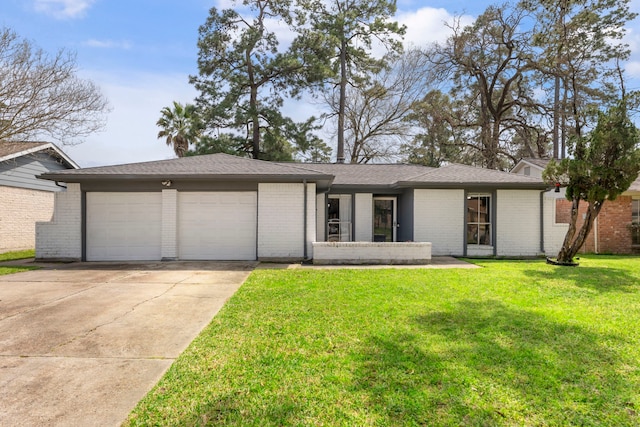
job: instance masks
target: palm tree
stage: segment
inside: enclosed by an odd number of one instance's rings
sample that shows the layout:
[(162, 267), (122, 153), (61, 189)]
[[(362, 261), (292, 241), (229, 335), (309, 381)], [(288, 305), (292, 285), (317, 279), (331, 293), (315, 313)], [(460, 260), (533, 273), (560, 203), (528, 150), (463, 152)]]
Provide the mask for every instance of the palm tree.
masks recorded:
[(193, 140), (197, 138), (198, 130), (195, 106), (190, 104), (181, 105), (181, 104), (173, 100), (173, 110), (169, 107), (164, 107), (161, 111), (161, 116), (156, 125), (162, 129), (158, 134), (157, 138), (166, 138), (166, 144), (173, 147), (175, 154), (179, 157), (184, 157), (189, 148), (190, 143), (194, 142)]

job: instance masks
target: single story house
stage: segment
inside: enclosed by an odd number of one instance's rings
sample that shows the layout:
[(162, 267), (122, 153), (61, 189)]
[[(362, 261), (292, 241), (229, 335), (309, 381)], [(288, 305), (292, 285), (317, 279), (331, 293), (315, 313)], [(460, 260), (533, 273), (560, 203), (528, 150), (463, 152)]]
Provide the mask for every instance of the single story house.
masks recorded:
[[(640, 177), (638, 177), (624, 193), (614, 200), (605, 202), (581, 251), (587, 253), (631, 254), (640, 252), (640, 228), (634, 224), (640, 225)], [(557, 235), (564, 237), (570, 221), (571, 209), (571, 202), (566, 200), (564, 189), (558, 193), (550, 192), (545, 196), (556, 201), (553, 214), (549, 219), (549, 228), (557, 230)], [(549, 161), (548, 159), (536, 159), (524, 158), (518, 162), (511, 172), (515, 174), (540, 178)], [(578, 226), (579, 228), (586, 212), (587, 204), (582, 202), (579, 213)]]
[(43, 173), (40, 178), (51, 181), (65, 181), (67, 190), (57, 194), (53, 221), (37, 223), (36, 257), (43, 259), (67, 259), (95, 261), (142, 260), (311, 260), (321, 247), (359, 242), (388, 249), (412, 243), (429, 242), (432, 255), (479, 256), (535, 256), (545, 253), (545, 242), (549, 241), (542, 217), (549, 210), (542, 195), (549, 187), (539, 179), (510, 173), (453, 164), (439, 168), (401, 164), (323, 164), (267, 162), (221, 154), (214, 154), (158, 161)]
[(46, 221), (52, 218), (54, 207), (54, 194), (64, 189), (51, 181), (35, 179), (37, 175), (48, 172), (71, 169), (77, 169), (79, 166), (57, 147), (53, 143), (39, 142), (12, 142), (0, 141), (0, 207), (0, 253), (35, 248), (35, 222), (40, 221)]

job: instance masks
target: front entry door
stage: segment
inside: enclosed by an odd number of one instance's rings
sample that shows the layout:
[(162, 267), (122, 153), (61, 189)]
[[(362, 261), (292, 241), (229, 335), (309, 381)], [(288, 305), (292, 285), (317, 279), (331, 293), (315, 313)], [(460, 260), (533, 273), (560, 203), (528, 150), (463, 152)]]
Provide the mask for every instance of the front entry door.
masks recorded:
[(396, 229), (397, 225), (396, 218), (396, 209), (397, 199), (394, 197), (374, 197), (373, 201), (374, 203), (373, 217), (374, 231), (374, 242), (396, 242)]

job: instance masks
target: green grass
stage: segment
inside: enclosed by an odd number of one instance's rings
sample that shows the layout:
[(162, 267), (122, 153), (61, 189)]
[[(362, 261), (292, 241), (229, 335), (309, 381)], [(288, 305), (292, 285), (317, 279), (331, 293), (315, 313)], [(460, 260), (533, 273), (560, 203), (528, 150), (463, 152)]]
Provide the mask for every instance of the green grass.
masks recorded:
[(593, 426), (640, 426), (640, 259), (620, 257), (582, 257), (580, 268), (556, 267), (537, 261), (475, 261), (482, 269), (418, 270), (257, 270), (130, 415), (127, 425), (348, 426), (543, 426), (570, 425)]
[(35, 250), (31, 249), (32, 250), (14, 251), (10, 252), (0, 253), (0, 262), (5, 261), (11, 261), (24, 259), (31, 258), (35, 258)]
[[(0, 253), (0, 262), (9, 261), (19, 260), (29, 258), (33, 258), (35, 255), (35, 250), (25, 250), (23, 251), (16, 251), (10, 252)], [(37, 267), (31, 266), (22, 266), (18, 267), (8, 266), (0, 266), (0, 276), (5, 275), (26, 271), (37, 269)]]

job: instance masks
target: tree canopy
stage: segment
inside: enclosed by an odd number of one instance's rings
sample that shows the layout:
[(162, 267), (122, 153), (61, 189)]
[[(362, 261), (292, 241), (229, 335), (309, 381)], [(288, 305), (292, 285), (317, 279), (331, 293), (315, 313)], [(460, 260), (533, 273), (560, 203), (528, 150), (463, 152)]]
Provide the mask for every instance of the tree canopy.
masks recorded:
[[(591, 230), (595, 219), (607, 200), (613, 200), (629, 188), (630, 184), (637, 178), (640, 171), (640, 133), (628, 116), (626, 104), (622, 101), (605, 112), (599, 112), (597, 126), (588, 135), (575, 139), (570, 148), (570, 156), (558, 162), (551, 162), (544, 173), (544, 177), (552, 182), (557, 182), (566, 186), (566, 198), (572, 202), (570, 225), (561, 249), (557, 256), (557, 261), (561, 263), (571, 263)], [(583, 224), (579, 230), (576, 229), (581, 200), (588, 204)]]
[(77, 75), (76, 56), (72, 53), (62, 49), (53, 55), (49, 55), (29, 41), (20, 37), (12, 30), (5, 28), (0, 30), (0, 140), (23, 140), (46, 137), (63, 144), (82, 143), (82, 139), (104, 127), (106, 123), (106, 115), (109, 110), (107, 100), (93, 82), (81, 78)]

